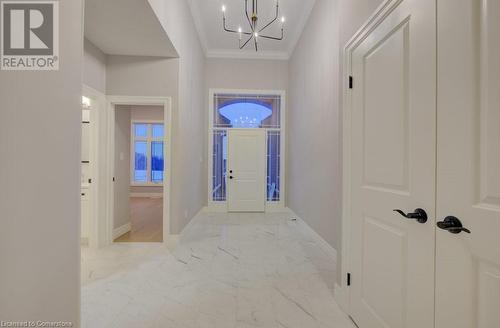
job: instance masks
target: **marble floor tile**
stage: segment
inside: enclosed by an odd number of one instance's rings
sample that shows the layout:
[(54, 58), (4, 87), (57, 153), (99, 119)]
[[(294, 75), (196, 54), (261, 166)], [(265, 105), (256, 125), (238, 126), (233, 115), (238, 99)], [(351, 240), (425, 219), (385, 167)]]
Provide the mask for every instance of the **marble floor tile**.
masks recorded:
[(126, 328), (130, 327), (153, 328), (234, 328), (260, 327), (269, 328), (355, 328), (353, 324), (337, 305), (332, 294), (335, 277), (335, 263), (303, 225), (291, 219), (290, 213), (270, 213), (266, 214), (244, 213), (209, 213), (201, 212), (181, 235), (175, 247), (171, 249), (160, 243), (116, 243), (104, 249), (95, 250), (82, 248), (82, 327), (87, 328)]

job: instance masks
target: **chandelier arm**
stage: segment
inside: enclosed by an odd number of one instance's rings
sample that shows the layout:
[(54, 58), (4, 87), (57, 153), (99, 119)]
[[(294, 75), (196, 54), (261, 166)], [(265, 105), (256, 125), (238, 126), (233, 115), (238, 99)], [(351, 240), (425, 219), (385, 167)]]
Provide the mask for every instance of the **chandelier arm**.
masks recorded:
[(252, 31), (253, 33), (254, 31), (254, 29), (252, 24), (250, 20), (250, 18), (248, 14), (248, 0), (245, 0), (245, 12), (247, 20)]
[(249, 43), (253, 36), (250, 36), (246, 42), (242, 45), (241, 44), (240, 49), (242, 49)]
[(280, 41), (283, 40), (284, 35), (283, 32), (283, 28), (281, 31), (281, 37), (267, 36), (264, 35), (260, 35), (258, 36), (264, 38), (269, 39), (276, 40)]
[(230, 29), (229, 30), (226, 26), (226, 20), (224, 16), (223, 19), (223, 27), (224, 31), (229, 32), (237, 33), (237, 31)]
[(275, 18), (271, 20), (271, 21), (258, 31), (259, 33), (266, 29), (266, 28), (272, 24), (278, 19), (279, 13), (279, 5), (277, 2), (276, 7), (276, 13)]
[(227, 32), (236, 33), (240, 33), (246, 35), (253, 35), (253, 33), (244, 31), (239, 31), (228, 28), (227, 29), (226, 23), (226, 19), (224, 16), (223, 21), (223, 30)]

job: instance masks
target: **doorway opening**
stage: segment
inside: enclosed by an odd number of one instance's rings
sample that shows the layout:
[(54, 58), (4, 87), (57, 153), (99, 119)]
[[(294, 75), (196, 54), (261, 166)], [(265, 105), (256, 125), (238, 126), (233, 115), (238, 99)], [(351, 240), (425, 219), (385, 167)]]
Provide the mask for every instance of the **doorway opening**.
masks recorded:
[[(234, 210), (238, 208), (246, 208), (250, 211), (268, 211), (284, 209), (285, 161), (285, 91), (229, 90), (210, 90), (209, 125), (209, 161), (208, 202), (211, 210), (221, 211)], [(262, 177), (258, 168), (260, 161), (255, 162), (252, 166), (245, 165), (238, 170), (230, 166), (249, 161), (238, 161), (239, 157), (244, 156), (245, 152), (239, 151), (248, 145), (247, 154), (263, 148), (261, 156), (263, 163), (263, 172)], [(236, 200), (240, 205), (242, 201), (257, 204), (262, 202), (263, 206), (242, 207), (238, 206), (232, 206), (231, 202)], [(263, 134), (262, 147), (255, 143), (260, 143), (259, 133), (250, 133), (251, 130), (260, 130)], [(233, 157), (229, 148), (233, 149)], [(243, 136), (249, 133), (253, 136)], [(237, 139), (243, 143), (237, 144)]]
[(109, 106), (108, 163), (109, 187), (108, 192), (107, 229), (109, 233), (109, 242), (164, 242), (169, 233), (170, 148), (170, 102), (167, 98), (131, 97), (111, 96), (107, 98)]
[(114, 196), (113, 237), (114, 242), (163, 242), (163, 198), (165, 131), (163, 107), (152, 105), (116, 105), (115, 110), (115, 131), (114, 136), (115, 152), (114, 169), (115, 173)]

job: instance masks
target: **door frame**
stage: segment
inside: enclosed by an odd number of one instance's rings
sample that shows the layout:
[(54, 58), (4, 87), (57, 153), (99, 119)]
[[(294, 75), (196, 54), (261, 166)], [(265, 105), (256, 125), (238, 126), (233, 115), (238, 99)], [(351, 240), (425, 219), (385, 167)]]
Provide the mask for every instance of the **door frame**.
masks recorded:
[(114, 185), (113, 181), (115, 160), (114, 159), (115, 110), (115, 106), (120, 105), (150, 105), (163, 106), (164, 110), (164, 124), (166, 128), (166, 132), (164, 138), (164, 155), (165, 159), (164, 164), (163, 205), (163, 243), (166, 243), (170, 232), (170, 214), (171, 176), (172, 160), (171, 156), (172, 134), (172, 129), (171, 124), (172, 120), (171, 97), (154, 97), (132, 96), (107, 96), (107, 130), (106, 147), (107, 151), (106, 168), (106, 210), (105, 219), (100, 223), (100, 227), (105, 233), (107, 246), (113, 243), (114, 200)]
[(104, 203), (99, 196), (99, 193), (102, 189), (103, 184), (99, 177), (100, 177), (103, 170), (102, 161), (99, 143), (99, 137), (104, 125), (105, 119), (106, 97), (103, 93), (83, 83), (82, 88), (82, 95), (90, 99), (91, 101), (90, 113), (91, 117), (91, 129), (90, 133), (91, 143), (91, 150), (90, 155), (92, 183), (90, 185), (90, 217), (89, 226), (88, 247), (93, 248), (97, 248), (103, 246), (104, 242), (101, 236), (99, 228), (99, 218), (104, 217)]
[(349, 86), (352, 73), (352, 54), (358, 46), (403, 0), (384, 0), (375, 11), (346, 44), (343, 49), (342, 66), (342, 129), (343, 133), (342, 138), (342, 154), (343, 158), (342, 173), (342, 212), (341, 245), (340, 278), (337, 272), (337, 280), (334, 287), (334, 296), (339, 305), (346, 313), (350, 314), (350, 292), (347, 285), (347, 278), (350, 271), (351, 217), (351, 153), (352, 149), (351, 145), (352, 109), (352, 94)]
[[(208, 170), (207, 179), (207, 198), (208, 210), (216, 212), (227, 212), (227, 201), (218, 201), (216, 202), (212, 200), (212, 175), (213, 165), (212, 161), (213, 145), (213, 140), (212, 136), (213, 132), (214, 96), (217, 94), (231, 94), (244, 96), (247, 95), (268, 95), (280, 97), (280, 146), (280, 200), (275, 202), (266, 201), (265, 212), (282, 212), (286, 210), (285, 204), (286, 192), (286, 152), (287, 148), (286, 125), (286, 90), (268, 90), (262, 89), (258, 90), (248, 89), (229, 89), (209, 88), (208, 128), (208, 137), (207, 166)], [(267, 148), (267, 137), (266, 139), (266, 150)], [(267, 171), (267, 160), (266, 162), (266, 173)]]

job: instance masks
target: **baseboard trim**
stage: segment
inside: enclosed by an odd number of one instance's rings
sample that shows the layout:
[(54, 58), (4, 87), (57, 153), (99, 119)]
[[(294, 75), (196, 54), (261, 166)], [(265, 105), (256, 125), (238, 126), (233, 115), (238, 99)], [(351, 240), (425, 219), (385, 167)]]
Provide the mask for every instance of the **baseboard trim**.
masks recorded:
[(130, 231), (131, 231), (131, 224), (130, 222), (128, 223), (123, 225), (119, 227), (114, 229), (113, 232), (113, 240), (117, 238)]
[(334, 248), (327, 242), (314, 230), (301, 218), (292, 210), (288, 208), (288, 210), (297, 220), (308, 232), (311, 236), (318, 244), (323, 251), (337, 263), (337, 250)]
[(348, 291), (346, 286), (342, 287), (337, 283), (335, 283), (334, 288), (334, 297), (336, 301), (340, 307), (345, 313), (349, 313), (349, 310)]
[(130, 193), (130, 197), (145, 198), (161, 198), (163, 197), (163, 193), (149, 193), (133, 192), (135, 193)]

